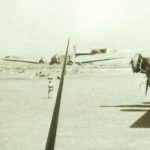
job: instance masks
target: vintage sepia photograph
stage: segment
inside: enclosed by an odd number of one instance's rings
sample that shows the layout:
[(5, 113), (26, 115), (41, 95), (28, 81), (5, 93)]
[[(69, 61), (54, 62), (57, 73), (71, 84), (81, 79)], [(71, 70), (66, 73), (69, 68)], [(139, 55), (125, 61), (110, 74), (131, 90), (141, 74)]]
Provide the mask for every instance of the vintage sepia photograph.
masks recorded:
[(150, 1), (146, 0), (42, 0), (0, 0), (0, 150), (149, 150), (150, 144), (149, 140), (150, 136), (150, 41)]

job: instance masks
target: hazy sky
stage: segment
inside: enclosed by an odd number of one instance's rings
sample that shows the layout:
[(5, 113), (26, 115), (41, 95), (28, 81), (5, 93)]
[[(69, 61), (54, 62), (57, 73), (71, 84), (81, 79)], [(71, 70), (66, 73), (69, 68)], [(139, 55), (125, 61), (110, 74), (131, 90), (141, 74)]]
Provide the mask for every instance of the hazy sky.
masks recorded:
[(66, 45), (68, 37), (72, 38), (71, 39), (71, 46), (70, 51), (72, 51), (72, 45), (77, 43), (77, 51), (89, 51), (94, 48), (101, 48), (105, 47), (110, 48), (115, 48), (119, 51), (132, 51), (137, 52), (142, 50), (145, 51), (150, 51), (150, 0), (0, 0), (0, 55), (3, 56), (5, 55), (40, 56), (40, 55), (45, 56), (51, 55), (58, 52), (64, 52)]

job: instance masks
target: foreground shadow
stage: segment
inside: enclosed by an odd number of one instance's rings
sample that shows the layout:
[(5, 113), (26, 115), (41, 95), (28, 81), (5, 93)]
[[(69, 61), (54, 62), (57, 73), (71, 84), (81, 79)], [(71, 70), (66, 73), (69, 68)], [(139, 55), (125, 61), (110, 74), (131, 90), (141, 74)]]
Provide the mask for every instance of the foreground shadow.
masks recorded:
[(111, 106), (107, 106), (103, 105), (105, 106), (99, 106), (102, 107), (134, 107), (138, 108), (136, 107), (141, 108), (145, 108), (143, 107), (147, 108), (146, 107), (149, 108), (150, 108), (150, 105), (117, 105)]
[(106, 106), (99, 106), (102, 107), (116, 107), (121, 108), (120, 111), (127, 112), (147, 112), (142, 116), (129, 127), (132, 128), (150, 128), (150, 105), (147, 104), (150, 104), (150, 102), (144, 102), (140, 105), (141, 104), (133, 105), (122, 105)]
[(143, 104), (150, 104), (150, 102), (143, 102)]
[(149, 110), (145, 109), (120, 109), (120, 111), (129, 112), (145, 112)]
[(150, 110), (147, 111), (147, 112), (134, 123), (129, 127), (131, 128), (150, 128)]

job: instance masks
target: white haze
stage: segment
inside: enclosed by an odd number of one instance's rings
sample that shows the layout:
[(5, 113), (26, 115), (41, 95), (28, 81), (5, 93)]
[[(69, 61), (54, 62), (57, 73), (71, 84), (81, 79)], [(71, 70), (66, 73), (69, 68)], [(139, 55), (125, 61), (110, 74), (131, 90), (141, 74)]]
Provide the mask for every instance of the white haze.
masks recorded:
[[(66, 47), (67, 40), (70, 36), (71, 40), (71, 47), (75, 44), (77, 44), (77, 50), (81, 52), (89, 51), (94, 48), (101, 48), (116, 49), (121, 52), (141, 52), (145, 53), (149, 51), (150, 47), (150, 5), (150, 1), (146, 0), (84, 0), (14, 0), (7, 0), (3, 1), (1, 0), (0, 3), (0, 56), (10, 55), (29, 56), (48, 56), (59, 52), (63, 53)], [(69, 50), (72, 51), (72, 48)]]

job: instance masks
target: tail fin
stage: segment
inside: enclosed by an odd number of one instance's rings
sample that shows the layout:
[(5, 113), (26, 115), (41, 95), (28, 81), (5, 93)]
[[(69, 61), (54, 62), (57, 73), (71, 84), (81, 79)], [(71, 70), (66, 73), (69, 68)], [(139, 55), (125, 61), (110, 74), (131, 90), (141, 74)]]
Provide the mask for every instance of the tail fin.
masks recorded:
[(74, 52), (74, 57), (76, 57), (76, 45), (73, 46)]

